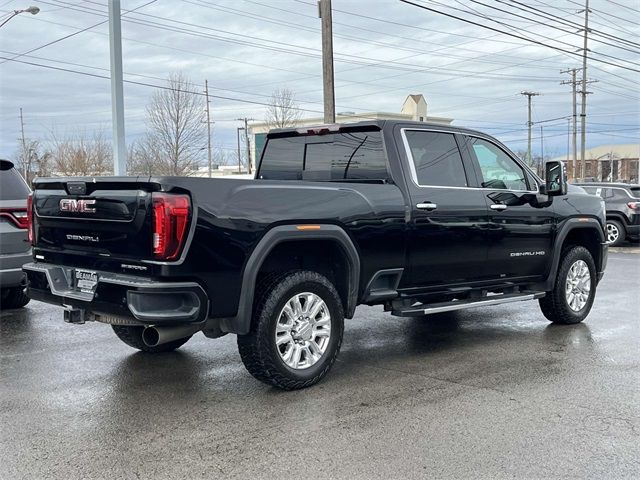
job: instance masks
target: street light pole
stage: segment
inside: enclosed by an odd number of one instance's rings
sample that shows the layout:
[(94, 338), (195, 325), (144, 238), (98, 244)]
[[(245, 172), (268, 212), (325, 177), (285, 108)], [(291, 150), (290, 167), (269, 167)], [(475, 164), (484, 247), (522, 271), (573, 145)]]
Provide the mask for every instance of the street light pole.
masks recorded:
[(4, 21), (0, 24), (0, 27), (4, 26), (7, 22), (16, 16), (22, 13), (30, 13), (34, 15), (38, 14), (40, 10), (39, 7), (33, 6), (31, 6), (26, 9), (18, 10), (14, 10), (12, 14)]
[(113, 149), (114, 175), (118, 176), (122, 176), (126, 175), (126, 158), (124, 116), (123, 85), (122, 52), (121, 35), (121, 23), (120, 0), (109, 0), (108, 4), (109, 24), (111, 91), (113, 136)]

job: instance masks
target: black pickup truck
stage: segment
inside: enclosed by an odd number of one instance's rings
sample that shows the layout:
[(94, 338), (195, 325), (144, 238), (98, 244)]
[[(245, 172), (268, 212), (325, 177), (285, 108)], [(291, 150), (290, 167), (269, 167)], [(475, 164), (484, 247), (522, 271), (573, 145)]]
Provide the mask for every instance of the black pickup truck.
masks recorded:
[(548, 162), (545, 183), (502, 144), (484, 133), (460, 128), (414, 122), (369, 121), (360, 123), (276, 130), (269, 134), (254, 180), (164, 177), (38, 178), (29, 205), (34, 261), (25, 266), (31, 298), (64, 306), (67, 323), (108, 322), (122, 342), (146, 352), (165, 352), (178, 348), (199, 330), (210, 339), (234, 332), (244, 365), (255, 378), (284, 389), (302, 388), (318, 382), (332, 366), (342, 343), (344, 318), (352, 318), (358, 304), (381, 305), (394, 316), (414, 316), (538, 298), (543, 315), (553, 322), (570, 324), (582, 321), (589, 312), (606, 264), (605, 211), (602, 199), (567, 184), (562, 163)]

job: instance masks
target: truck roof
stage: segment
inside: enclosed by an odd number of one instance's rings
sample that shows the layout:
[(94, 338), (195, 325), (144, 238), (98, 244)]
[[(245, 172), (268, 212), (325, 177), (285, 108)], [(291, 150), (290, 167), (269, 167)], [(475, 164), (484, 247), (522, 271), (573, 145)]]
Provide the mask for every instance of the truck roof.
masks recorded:
[(387, 128), (392, 128), (397, 125), (401, 125), (408, 128), (416, 127), (425, 128), (436, 128), (440, 130), (477, 135), (488, 135), (480, 131), (457, 126), (445, 125), (437, 123), (415, 121), (399, 120), (378, 120), (365, 120), (357, 122), (353, 122), (329, 124), (320, 124), (296, 127), (279, 128), (270, 130), (267, 136), (285, 136), (288, 134), (305, 134), (312, 131), (316, 131), (325, 130), (325, 133), (364, 128), (376, 127), (381, 130)]

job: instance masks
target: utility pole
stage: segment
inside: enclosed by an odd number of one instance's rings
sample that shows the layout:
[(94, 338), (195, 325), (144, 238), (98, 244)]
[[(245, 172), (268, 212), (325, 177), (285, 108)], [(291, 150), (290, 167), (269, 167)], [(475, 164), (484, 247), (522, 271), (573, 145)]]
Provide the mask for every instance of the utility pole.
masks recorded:
[(574, 68), (559, 72), (562, 73), (571, 73), (571, 80), (563, 81), (560, 83), (561, 85), (568, 84), (572, 84), (572, 119), (573, 125), (572, 148), (572, 160), (573, 178), (578, 180), (577, 155), (577, 87), (576, 72), (581, 69)]
[(587, 86), (587, 58), (588, 50), (587, 46), (588, 42), (588, 18), (590, 10), (589, 9), (589, 0), (585, 0), (585, 8), (584, 12), (585, 16), (584, 23), (583, 52), (582, 79), (582, 87), (580, 92), (582, 96), (581, 117), (581, 175), (580, 180), (583, 181), (586, 170), (586, 161), (585, 157), (586, 141), (586, 116)]
[(110, 57), (111, 95), (112, 109), (114, 176), (127, 175), (126, 168), (126, 158), (124, 116), (123, 85), (122, 52), (121, 37), (121, 23), (120, 0), (109, 0), (108, 5), (109, 31)]
[[(544, 126), (540, 125), (540, 138), (541, 154), (541, 158), (540, 165), (544, 165), (544, 140), (543, 127)], [(540, 174), (540, 168), (538, 168), (536, 173)]]
[(528, 120), (527, 124), (528, 128), (528, 136), (527, 161), (528, 165), (532, 166), (532, 157), (531, 153), (532, 147), (531, 142), (532, 144), (532, 128), (533, 124), (532, 119), (532, 97), (540, 95), (540, 93), (524, 91), (520, 94), (528, 97)]
[[(21, 133), (22, 153), (22, 157), (24, 173), (24, 180), (29, 183), (28, 175), (28, 171), (30, 162), (30, 152), (27, 152), (26, 147), (26, 143), (24, 130), (23, 111), (22, 107), (20, 107), (20, 113)], [(26, 157), (26, 155), (29, 155), (29, 161)]]
[(206, 108), (207, 135), (208, 147), (208, 175), (210, 179), (212, 176), (212, 152), (211, 131), (210, 110), (209, 103), (208, 80), (205, 79), (205, 86)]
[[(567, 164), (569, 164), (569, 162), (571, 154), (570, 142), (571, 136), (571, 125), (572, 123), (571, 118), (567, 118), (567, 152), (566, 156)], [(574, 161), (573, 166), (574, 170), (572, 172), (572, 178), (575, 178), (575, 163)]]
[(244, 123), (245, 141), (246, 145), (247, 165), (247, 170), (250, 175), (252, 172), (252, 165), (251, 158), (250, 145), (248, 125), (248, 121), (253, 121), (254, 118), (237, 118), (236, 120), (245, 122)]
[(237, 145), (238, 165), (238, 173), (242, 173), (241, 166), (241, 158), (240, 137), (240, 131), (245, 129), (243, 128), (245, 127), (237, 127)]
[(323, 75), (324, 109), (324, 123), (335, 123), (335, 101), (334, 78), (333, 52), (332, 29), (332, 13), (331, 0), (318, 0), (319, 16), (321, 18), (322, 34), (322, 53)]

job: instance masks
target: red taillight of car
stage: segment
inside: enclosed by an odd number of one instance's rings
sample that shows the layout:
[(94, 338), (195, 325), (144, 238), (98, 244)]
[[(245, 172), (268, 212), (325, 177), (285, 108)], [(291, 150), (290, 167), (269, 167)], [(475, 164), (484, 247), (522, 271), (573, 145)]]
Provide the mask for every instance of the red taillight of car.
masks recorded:
[(35, 241), (34, 227), (33, 198), (33, 193), (30, 193), (27, 199), (27, 211), (26, 220), (28, 231), (28, 240), (31, 245), (34, 245)]
[(627, 205), (629, 208), (633, 210), (640, 209), (640, 202), (628, 202)]
[(153, 250), (155, 259), (170, 260), (174, 260), (179, 256), (187, 236), (190, 213), (190, 198), (186, 195), (171, 194), (159, 192), (152, 193), (153, 215)]
[(28, 229), (28, 218), (29, 216), (28, 209), (22, 208), (0, 208), (0, 216), (6, 218), (17, 227), (23, 229)]

